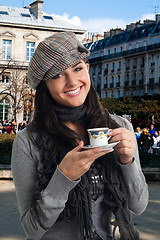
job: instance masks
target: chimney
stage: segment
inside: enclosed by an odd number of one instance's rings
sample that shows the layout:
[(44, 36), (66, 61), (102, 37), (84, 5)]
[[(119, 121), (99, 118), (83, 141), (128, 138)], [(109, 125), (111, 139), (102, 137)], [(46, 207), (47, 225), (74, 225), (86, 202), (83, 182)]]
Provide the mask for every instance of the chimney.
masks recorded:
[(31, 12), (34, 14), (37, 19), (41, 20), (42, 18), (42, 7), (43, 1), (37, 0), (35, 1), (34, 2), (30, 4), (31, 8)]
[(156, 22), (157, 24), (160, 20), (160, 14), (156, 14)]

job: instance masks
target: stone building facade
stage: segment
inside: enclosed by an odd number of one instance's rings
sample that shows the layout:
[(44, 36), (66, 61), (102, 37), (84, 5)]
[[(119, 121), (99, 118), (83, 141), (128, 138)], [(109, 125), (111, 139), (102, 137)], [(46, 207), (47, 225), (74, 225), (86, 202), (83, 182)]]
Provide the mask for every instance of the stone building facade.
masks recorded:
[(132, 96), (142, 96), (145, 94), (151, 95), (160, 94), (160, 21), (160, 17), (158, 14), (155, 21), (145, 20), (144, 23), (137, 22), (126, 26), (126, 30), (116, 29), (112, 29), (110, 32), (104, 33), (104, 38), (97, 41), (90, 41), (84, 45), (91, 50), (90, 63), (90, 74), (96, 89), (102, 98), (109, 97), (113, 97), (118, 99), (129, 95)]
[[(59, 17), (54, 14), (52, 15), (43, 12), (42, 9), (43, 1), (36, 0), (28, 6), (24, 8), (19, 8), (4, 6), (0, 5), (0, 120), (10, 120), (16, 117), (17, 122), (20, 122), (24, 120), (28, 120), (28, 115), (32, 109), (33, 97), (34, 95), (32, 90), (28, 87), (27, 80), (27, 71), (29, 62), (33, 54), (35, 49), (40, 41), (54, 33), (60, 31), (73, 31), (81, 41), (83, 33), (84, 35), (85, 30), (70, 23), (66, 22)], [(30, 109), (25, 108), (24, 103), (30, 105)]]

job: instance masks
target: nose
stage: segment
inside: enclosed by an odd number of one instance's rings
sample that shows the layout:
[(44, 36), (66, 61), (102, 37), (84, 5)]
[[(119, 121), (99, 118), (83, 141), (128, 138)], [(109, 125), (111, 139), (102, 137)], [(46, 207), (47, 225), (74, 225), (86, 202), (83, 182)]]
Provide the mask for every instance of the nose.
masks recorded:
[(66, 83), (67, 87), (72, 87), (76, 86), (77, 82), (75, 77), (73, 73), (72, 72), (68, 72), (66, 75)]

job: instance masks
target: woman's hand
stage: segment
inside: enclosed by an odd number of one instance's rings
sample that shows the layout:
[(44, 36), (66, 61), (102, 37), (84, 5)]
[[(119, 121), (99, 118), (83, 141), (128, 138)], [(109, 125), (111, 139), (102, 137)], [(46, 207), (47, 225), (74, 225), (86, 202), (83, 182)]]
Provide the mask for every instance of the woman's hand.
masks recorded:
[(64, 157), (59, 165), (59, 169), (61, 170), (63, 174), (73, 181), (79, 179), (82, 175), (88, 171), (92, 163), (98, 158), (108, 153), (113, 151), (113, 149), (102, 151), (102, 149), (98, 147), (93, 149), (82, 151), (82, 148), (84, 144), (82, 140), (79, 145), (65, 155), (65, 157)]
[(121, 163), (124, 164), (129, 164), (133, 162), (134, 153), (136, 148), (136, 139), (133, 132), (124, 128), (116, 128), (118, 129), (114, 129), (108, 134), (112, 137), (110, 141), (111, 142), (121, 141), (120, 142), (119, 144), (115, 146), (115, 149), (120, 158)]

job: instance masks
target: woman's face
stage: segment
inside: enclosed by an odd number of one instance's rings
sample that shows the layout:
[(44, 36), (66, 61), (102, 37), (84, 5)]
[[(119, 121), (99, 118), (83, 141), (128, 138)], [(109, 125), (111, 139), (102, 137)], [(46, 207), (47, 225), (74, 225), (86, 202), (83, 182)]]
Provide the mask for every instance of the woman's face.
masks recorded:
[(90, 65), (81, 60), (80, 61), (80, 62), (74, 66), (67, 69), (57, 75), (53, 78), (46, 81), (46, 84), (51, 95), (55, 101), (59, 104), (69, 107), (77, 107), (83, 104), (86, 98), (90, 88), (89, 66)]

